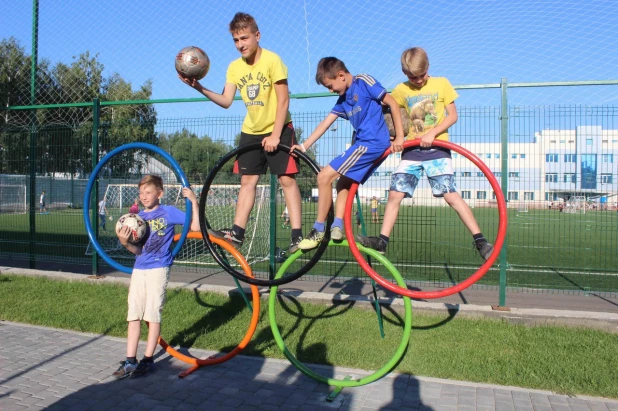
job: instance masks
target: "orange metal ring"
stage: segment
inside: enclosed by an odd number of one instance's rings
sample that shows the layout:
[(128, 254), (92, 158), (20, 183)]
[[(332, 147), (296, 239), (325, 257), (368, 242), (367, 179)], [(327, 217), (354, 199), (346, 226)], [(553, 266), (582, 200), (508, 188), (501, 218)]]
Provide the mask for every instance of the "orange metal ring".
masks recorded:
[[(241, 352), (248, 344), (255, 332), (259, 318), (260, 312), (260, 294), (257, 286), (251, 284), (252, 300), (253, 304), (252, 311), (252, 316), (249, 327), (244, 337), (237, 347), (228, 353), (221, 356), (212, 357), (205, 359), (201, 359), (182, 354), (172, 347), (160, 336), (158, 341), (165, 351), (177, 359), (194, 366), (190, 369), (183, 372), (178, 376), (183, 377), (194, 371), (201, 366), (220, 364), (232, 358)], [(230, 244), (224, 240), (209, 236), (210, 240), (221, 247), (233, 256), (238, 262), (248, 277), (253, 277), (252, 269), (241, 254)], [(201, 232), (189, 232), (187, 238), (190, 239), (203, 239)], [(181, 236), (178, 233), (174, 238), (174, 242)]]

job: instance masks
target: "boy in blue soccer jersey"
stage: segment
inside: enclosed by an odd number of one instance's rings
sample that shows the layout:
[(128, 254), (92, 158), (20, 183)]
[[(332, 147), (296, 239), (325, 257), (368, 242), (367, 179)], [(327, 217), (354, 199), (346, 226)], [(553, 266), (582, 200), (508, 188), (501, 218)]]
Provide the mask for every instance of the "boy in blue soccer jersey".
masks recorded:
[[(316, 248), (325, 237), (325, 221), (332, 202), (332, 183), (338, 179), (335, 218), (330, 231), (330, 238), (336, 241), (343, 240), (343, 219), (349, 188), (353, 182), (364, 183), (379, 165), (374, 163), (390, 146), (394, 152), (402, 151), (404, 139), (402, 122), (397, 103), (380, 83), (368, 74), (352, 75), (341, 60), (334, 57), (326, 57), (319, 61), (315, 81), (340, 96), (330, 113), (316, 128), (303, 144), (293, 145), (291, 152), (298, 150), (305, 151), (315, 143), (339, 117), (350, 121), (356, 133), (355, 142), (342, 154), (321, 170), (317, 177), (318, 191), (318, 209), (316, 221), (308, 236), (298, 244), (298, 248), (305, 250)], [(382, 104), (389, 106), (393, 113), (396, 133), (395, 140), (391, 143), (389, 133), (382, 114)]]
[[(154, 368), (153, 355), (157, 345), (161, 326), (161, 314), (165, 298), (165, 292), (173, 259), (170, 249), (174, 234), (174, 226), (185, 224), (185, 213), (172, 206), (160, 205), (160, 200), (163, 195), (163, 181), (160, 176), (146, 175), (139, 184), (139, 198), (145, 208), (137, 214), (149, 224), (149, 232), (139, 244), (129, 243), (131, 232), (129, 227), (123, 226), (117, 233), (120, 242), (127, 250), (136, 255), (135, 263), (131, 277), (128, 299), (128, 328), (126, 360), (122, 361), (120, 366), (112, 375), (117, 378), (139, 377), (149, 374)], [(185, 187), (182, 191), (183, 196), (192, 202), (192, 210), (191, 231), (200, 231), (198, 205), (196, 196), (190, 188)], [(146, 322), (148, 327), (148, 337), (143, 359), (137, 364), (136, 357), (142, 320)]]
[[(404, 51), (401, 57), (402, 70), (409, 80), (399, 84), (393, 89), (392, 94), (398, 105), (405, 109), (410, 118), (408, 139), (421, 139), (420, 145), (405, 150), (402, 154), (402, 161), (393, 174), (381, 230), (380, 237), (367, 237), (357, 233), (356, 240), (366, 247), (372, 248), (384, 254), (388, 244), (390, 234), (397, 218), (401, 201), (407, 197), (412, 197), (423, 172), (427, 175), (434, 197), (442, 197), (456, 212), (473, 237), (475, 247), (483, 259), (487, 260), (493, 252), (493, 246), (484, 237), (470, 208), (458, 193), (456, 188), (450, 150), (432, 146), (435, 139), (448, 141), (448, 128), (454, 124), (458, 118), (455, 101), (458, 96), (455, 90), (445, 77), (432, 77), (428, 75), (429, 63), (426, 51), (418, 46)], [(399, 113), (399, 107), (391, 111)]]

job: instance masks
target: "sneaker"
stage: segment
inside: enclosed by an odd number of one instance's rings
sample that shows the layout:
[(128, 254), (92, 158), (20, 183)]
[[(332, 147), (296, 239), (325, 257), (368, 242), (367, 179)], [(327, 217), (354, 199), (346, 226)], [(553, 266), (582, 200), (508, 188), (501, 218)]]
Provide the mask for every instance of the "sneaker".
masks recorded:
[(330, 238), (335, 241), (342, 241), (344, 238), (344, 234), (342, 229), (341, 228), (336, 226), (337, 227), (332, 227), (330, 233)]
[(325, 236), (325, 232), (320, 232), (313, 228), (312, 228), (307, 238), (303, 239), (298, 245), (298, 248), (302, 250), (310, 250), (316, 248), (321, 243)]
[(290, 255), (297, 251), (299, 249), (299, 245), (303, 239), (303, 237), (301, 236), (296, 239), (292, 239), (288, 250), (286, 255)]
[(378, 237), (372, 237), (364, 236), (360, 234), (356, 234), (356, 241), (363, 245), (365, 247), (373, 249), (377, 251), (382, 254), (386, 254), (385, 253), (387, 247), (387, 244), (382, 238)]
[(492, 254), (494, 250), (494, 246), (486, 241), (484, 241), (480, 243), (474, 242), (474, 246), (478, 251), (481, 257), (485, 260), (487, 260)]
[(225, 240), (231, 244), (237, 249), (241, 247), (243, 243), (243, 239), (238, 239), (235, 232), (231, 229), (227, 229), (217, 230), (207, 229), (208, 233), (214, 237)]
[(136, 361), (136, 363), (130, 363), (130, 362), (126, 360), (120, 362), (120, 366), (112, 375), (112, 376), (117, 378), (118, 379), (122, 379), (130, 376), (136, 369), (138, 365)]
[(135, 369), (131, 374), (131, 378), (136, 378), (145, 376), (153, 372), (154, 370), (154, 362), (150, 361), (146, 362), (142, 360), (140, 360), (140, 361)]

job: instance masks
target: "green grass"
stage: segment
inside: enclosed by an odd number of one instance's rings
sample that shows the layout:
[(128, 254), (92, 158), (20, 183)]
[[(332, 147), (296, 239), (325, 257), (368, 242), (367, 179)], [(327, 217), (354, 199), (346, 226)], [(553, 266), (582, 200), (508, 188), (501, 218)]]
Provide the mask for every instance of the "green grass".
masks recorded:
[[(588, 211), (586, 215), (560, 213), (556, 210), (532, 209), (526, 214), (509, 209), (507, 282), (510, 287), (555, 289), (576, 292), (618, 292), (618, 255), (615, 251), (618, 246), (618, 212)], [(403, 206), (386, 255), (395, 264), (406, 279), (423, 284), (442, 284), (460, 282), (470, 276), (483, 262), (472, 247), (472, 239), (454, 211), (447, 207)], [(44, 259), (88, 262), (85, 252), (88, 241), (84, 228), (81, 210), (64, 210), (36, 216), (36, 235), (35, 252)], [(29, 231), (28, 215), (0, 215), (0, 247), (6, 256), (28, 251)], [(337, 248), (327, 252), (309, 275), (358, 277), (365, 276), (349, 253)], [(475, 208), (473, 212), (487, 238), (495, 240), (498, 222), (497, 209)], [(304, 228), (306, 233), (315, 218), (316, 203), (303, 203)], [(277, 246), (286, 250), (289, 243), (290, 230), (276, 224)], [(499, 282), (499, 270), (496, 264), (479, 283), (495, 287)], [(379, 235), (380, 224), (367, 223), (368, 235)], [(254, 265), (254, 271), (268, 271), (268, 262)], [(100, 235), (112, 236), (113, 222), (109, 222), (109, 231)], [(370, 220), (369, 208), (363, 208), (365, 219)], [(300, 259), (297, 267), (307, 259)], [(385, 211), (381, 204), (380, 215)], [(388, 275), (382, 268), (381, 274)]]
[[(549, 390), (567, 394), (591, 395), (618, 398), (618, 384), (614, 381), (618, 364), (618, 340), (615, 334), (595, 330), (554, 326), (525, 326), (494, 319), (475, 319), (456, 316), (414, 314), (412, 334), (408, 350), (396, 371), (418, 375)], [(367, 369), (379, 369), (392, 356), (401, 338), (402, 315), (387, 307), (383, 308), (386, 338), (380, 339), (375, 313), (370, 309), (355, 307), (353, 303), (330, 305), (311, 304), (284, 297), (277, 306), (277, 319), (283, 337), (289, 349), (303, 362), (329, 364)], [(127, 287), (120, 285), (66, 281), (10, 275), (1, 275), (0, 280), (0, 318), (5, 320), (122, 337), (126, 336), (126, 305)], [(229, 351), (243, 338), (251, 315), (240, 297), (229, 298), (218, 294), (193, 292), (186, 290), (168, 290), (168, 301), (163, 312), (163, 337), (173, 345), (216, 350)], [(267, 317), (267, 302), (263, 300), (260, 323), (253, 339), (244, 352), (249, 355), (284, 358), (273, 339)]]

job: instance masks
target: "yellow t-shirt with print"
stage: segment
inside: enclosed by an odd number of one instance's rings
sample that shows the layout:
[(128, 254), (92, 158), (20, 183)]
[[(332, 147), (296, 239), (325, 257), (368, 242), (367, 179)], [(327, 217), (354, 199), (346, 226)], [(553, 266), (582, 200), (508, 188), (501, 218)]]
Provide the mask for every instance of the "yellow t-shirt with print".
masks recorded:
[[(426, 84), (419, 89), (412, 88), (410, 82), (401, 83), (396, 86), (391, 93), (392, 97), (396, 100), (399, 106), (405, 108), (410, 118), (410, 127), (408, 135), (406, 139), (413, 139), (422, 135), (443, 121), (446, 115), (446, 106), (455, 101), (458, 95), (447, 78), (441, 77), (429, 77)], [(448, 131), (439, 134), (436, 138), (442, 140), (448, 141)]]
[[(253, 65), (249, 65), (242, 57), (230, 63), (227, 71), (226, 82), (235, 84), (248, 111), (243, 123), (242, 132), (250, 134), (264, 134), (272, 132), (275, 120), (277, 105), (277, 100), (274, 83), (288, 78), (287, 68), (278, 55), (262, 48), (260, 59)], [(288, 110), (285, 123), (291, 122), (291, 116)]]

